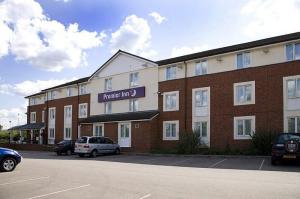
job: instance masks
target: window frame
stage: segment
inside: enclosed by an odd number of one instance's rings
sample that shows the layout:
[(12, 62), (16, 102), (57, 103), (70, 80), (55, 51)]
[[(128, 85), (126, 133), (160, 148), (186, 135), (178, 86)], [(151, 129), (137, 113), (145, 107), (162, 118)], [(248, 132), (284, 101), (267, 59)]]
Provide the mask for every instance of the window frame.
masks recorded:
[(72, 87), (67, 87), (66, 89), (67, 97), (71, 97), (72, 95)]
[[(133, 72), (129, 74), (129, 86), (131, 87), (135, 87), (139, 86), (139, 72)], [(136, 82), (132, 81), (134, 80), (138, 81)], [(134, 75), (137, 75), (135, 78)]]
[[(68, 126), (66, 127), (64, 127), (64, 140), (71, 140), (72, 138), (72, 127)], [(69, 129), (69, 137), (67, 137), (67, 132), (68, 134), (67, 129)]]
[[(48, 139), (50, 139), (54, 140), (55, 138), (55, 128), (53, 127), (49, 127), (48, 130), (49, 128), (48, 133)], [(53, 137), (51, 137), (51, 129), (53, 129)]]
[[(80, 84), (79, 87), (79, 95), (83, 95), (87, 94), (87, 90), (86, 89), (87, 89), (86, 84)], [(83, 87), (84, 89), (82, 89)], [(83, 93), (83, 91), (84, 91), (84, 92)]]
[[(245, 82), (241, 82), (235, 83), (234, 82), (233, 87), (234, 93), (233, 91), (234, 97), (234, 106), (247, 105), (255, 104), (255, 81), (249, 81)], [(246, 85), (251, 85), (251, 100), (249, 101), (240, 102), (239, 103), (238, 98), (237, 94), (238, 94), (237, 88), (241, 86), (248, 86)]]
[[(36, 123), (37, 118), (36, 117), (36, 112), (30, 112), (30, 123)], [(34, 120), (32, 119), (34, 118)], [(33, 116), (34, 114), (34, 117)]]
[[(81, 118), (87, 118), (88, 114), (88, 103), (80, 103), (78, 106), (78, 117)], [(86, 115), (81, 115), (81, 108), (82, 106), (86, 106)]]
[[(172, 80), (177, 78), (177, 66), (176, 65), (174, 66), (167, 66), (165, 69), (165, 79), (168, 80)], [(174, 75), (174, 77), (171, 76), (169, 77), (168, 69), (174, 69), (175, 70)], [(172, 75), (174, 74), (172, 73), (171, 73)]]
[[(288, 133), (300, 133), (300, 115), (298, 116), (291, 116), (287, 117), (287, 126), (288, 130), (287, 128)], [(295, 131), (295, 132), (290, 131), (289, 128), (289, 120), (293, 118), (295, 121), (294, 127)], [(299, 126), (299, 130), (298, 128)]]
[[(286, 80), (286, 93), (287, 99), (293, 99), (300, 98), (300, 88), (298, 88), (298, 80), (300, 83), (300, 77), (297, 78), (297, 77), (293, 78), (290, 78)], [(294, 90), (294, 95), (290, 97), (289, 95), (289, 91), (288, 82), (291, 82), (289, 81), (294, 81), (295, 85)]]
[(43, 109), (42, 114), (42, 121), (44, 124), (45, 120), (45, 111)]
[[(236, 64), (236, 69), (238, 70), (251, 67), (252, 62), (252, 58), (251, 53), (250, 51), (243, 51), (245, 52), (240, 52), (236, 53), (236, 60), (235, 58)], [(241, 68), (239, 68), (238, 63), (238, 55), (242, 55), (242, 62), (243, 64)], [(244, 55), (249, 54), (249, 64), (246, 65), (245, 62), (246, 59), (245, 58), (246, 56)]]
[[(105, 136), (104, 125), (105, 127), (104, 123), (94, 123), (93, 126), (93, 136)], [(101, 126), (102, 128), (102, 135), (96, 135), (96, 128), (98, 127)]]
[[(163, 121), (163, 140), (169, 141), (170, 139), (170, 141), (179, 140), (179, 120), (175, 120), (171, 121)], [(173, 137), (168, 136), (167, 138), (166, 132), (167, 134), (166, 129), (166, 127), (168, 126), (165, 126), (170, 124), (175, 124), (176, 126), (175, 125), (176, 132), (174, 133), (176, 133), (174, 137), (172, 136)]]
[[(255, 119), (257, 118), (253, 115), (251, 116), (242, 116), (234, 117), (233, 128), (234, 126), (234, 140), (244, 140), (251, 139), (251, 137), (255, 132), (256, 128), (256, 124)], [(251, 120), (251, 130), (250, 135), (246, 135), (244, 131), (245, 131), (245, 121), (247, 120)], [(243, 121), (243, 135), (238, 135), (238, 121), (242, 121), (241, 120)]]
[[(110, 101), (106, 102), (104, 102), (104, 114), (112, 114), (112, 102)], [(110, 107), (110, 111), (107, 111), (107, 105), (110, 104), (108, 107)]]
[[(112, 77), (108, 77), (110, 78), (105, 78), (104, 81), (104, 90), (107, 91), (112, 91)], [(110, 86), (110, 88), (107, 87)], [(109, 84), (107, 83), (110, 82)]]
[[(195, 71), (195, 76), (199, 76), (208, 74), (208, 61), (206, 60), (202, 60), (195, 63), (195, 70), (194, 73)], [(206, 69), (206, 73), (202, 73), (203, 71), (203, 63), (205, 63)], [(200, 72), (198, 75), (197, 70), (197, 66), (200, 66)]]
[(139, 108), (139, 102), (137, 98), (133, 98), (135, 99), (129, 99), (129, 111), (132, 112), (137, 112)]
[[(172, 91), (168, 92), (164, 92), (163, 95), (163, 110), (164, 112), (173, 111), (179, 111), (179, 91)], [(166, 104), (167, 96), (170, 95), (174, 95), (175, 93), (176, 99), (176, 105), (175, 107), (170, 109), (171, 108), (167, 108)]]
[[(295, 46), (298, 45), (300, 46), (300, 42), (295, 42), (291, 43), (286, 43), (285, 46), (285, 61), (291, 61), (300, 60), (300, 58), (296, 59), (295, 60), (295, 55), (296, 51), (295, 50)], [(292, 59), (290, 60), (288, 60), (287, 51), (287, 47), (288, 45), (292, 45)]]

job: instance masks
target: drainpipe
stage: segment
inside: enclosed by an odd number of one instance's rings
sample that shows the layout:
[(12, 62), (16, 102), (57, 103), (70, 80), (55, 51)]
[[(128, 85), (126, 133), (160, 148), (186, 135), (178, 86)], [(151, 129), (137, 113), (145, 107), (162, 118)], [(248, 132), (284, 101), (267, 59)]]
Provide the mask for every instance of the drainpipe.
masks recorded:
[(76, 107), (78, 111), (77, 112), (76, 118), (76, 122), (77, 126), (76, 127), (77, 131), (76, 129), (77, 135), (76, 140), (79, 136), (79, 128), (78, 130), (79, 126), (79, 110), (80, 112), (79, 107), (79, 92), (80, 88), (79, 90), (79, 85), (77, 82), (77, 91), (78, 89), (77, 94), (77, 107)]
[(49, 111), (48, 107), (49, 109), (48, 100), (48, 93), (49, 92), (45, 91), (46, 97), (46, 106), (44, 122), (45, 122), (45, 131), (44, 133), (45, 143), (49, 144), (48, 143), (48, 121), (49, 115)]
[(188, 104), (187, 99), (187, 65), (185, 60), (184, 62), (185, 71), (184, 78), (184, 131), (187, 132), (187, 102)]

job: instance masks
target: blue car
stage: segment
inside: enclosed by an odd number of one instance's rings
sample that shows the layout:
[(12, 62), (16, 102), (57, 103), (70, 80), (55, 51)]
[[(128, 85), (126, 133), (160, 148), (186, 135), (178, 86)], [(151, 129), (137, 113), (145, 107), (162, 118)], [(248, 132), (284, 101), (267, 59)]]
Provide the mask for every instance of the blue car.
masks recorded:
[(20, 154), (18, 152), (11, 149), (4, 148), (0, 148), (0, 171), (6, 172), (10, 172), (14, 170), (19, 163), (20, 163), (22, 158)]

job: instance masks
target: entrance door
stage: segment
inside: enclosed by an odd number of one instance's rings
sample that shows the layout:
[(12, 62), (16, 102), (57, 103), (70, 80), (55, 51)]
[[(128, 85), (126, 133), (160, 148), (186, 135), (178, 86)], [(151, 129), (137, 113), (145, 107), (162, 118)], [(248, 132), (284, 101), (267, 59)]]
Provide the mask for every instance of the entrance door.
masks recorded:
[(120, 146), (121, 147), (131, 147), (131, 123), (119, 123), (118, 128), (118, 142)]
[(210, 146), (210, 139), (208, 123), (207, 121), (202, 121), (198, 122), (195, 122), (195, 128), (194, 126), (195, 131), (199, 134), (200, 142), (202, 146)]

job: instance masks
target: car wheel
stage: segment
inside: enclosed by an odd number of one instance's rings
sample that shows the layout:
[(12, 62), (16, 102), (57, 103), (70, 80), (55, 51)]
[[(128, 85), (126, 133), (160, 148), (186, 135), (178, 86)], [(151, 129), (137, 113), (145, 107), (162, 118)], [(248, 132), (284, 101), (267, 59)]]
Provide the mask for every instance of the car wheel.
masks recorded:
[(93, 150), (90, 155), (90, 157), (91, 157), (95, 158), (97, 155), (97, 151), (95, 150)]
[(5, 158), (1, 163), (1, 170), (5, 172), (10, 172), (14, 170), (16, 166), (16, 160), (14, 158), (8, 157), (9, 158)]
[(78, 153), (79, 157), (84, 157), (86, 155), (84, 154), (79, 154)]
[(120, 154), (120, 150), (121, 149), (117, 148), (114, 153), (114, 154), (119, 155)]
[(72, 151), (71, 150), (67, 150), (66, 154), (69, 156), (72, 155)]

